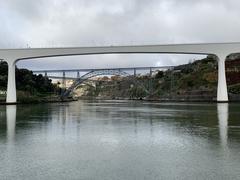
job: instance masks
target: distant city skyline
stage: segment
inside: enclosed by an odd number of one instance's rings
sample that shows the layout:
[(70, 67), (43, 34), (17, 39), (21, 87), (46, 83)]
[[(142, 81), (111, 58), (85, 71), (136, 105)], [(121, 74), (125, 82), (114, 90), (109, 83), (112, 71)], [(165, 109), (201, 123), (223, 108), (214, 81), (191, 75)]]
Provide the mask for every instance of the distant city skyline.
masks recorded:
[[(214, 0), (210, 1), (204, 0), (195, 1), (185, 0), (151, 0), (147, 1), (141, 0), (125, 0), (119, 1), (111, 0), (93, 1), (81, 0), (57, 0), (59, 1), (43, 0), (36, 1), (30, 0), (9, 0), (0, 2), (0, 19), (1, 23), (0, 36), (0, 48), (52, 47), (85, 46), (94, 46), (157, 44), (188, 43), (215, 42), (233, 42), (240, 41), (240, 24), (239, 20), (240, 12), (240, 2), (235, 0)], [(161, 55), (157, 54), (149, 55), (114, 55), (95, 55), (87, 56), (53, 58), (47, 61), (39, 60), (18, 62), (18, 66), (36, 70), (37, 69), (78, 68), (95, 68), (145, 66), (174, 65), (190, 62), (190, 60), (202, 58), (205, 56), (179, 55)], [(62, 61), (66, 58), (70, 61)]]

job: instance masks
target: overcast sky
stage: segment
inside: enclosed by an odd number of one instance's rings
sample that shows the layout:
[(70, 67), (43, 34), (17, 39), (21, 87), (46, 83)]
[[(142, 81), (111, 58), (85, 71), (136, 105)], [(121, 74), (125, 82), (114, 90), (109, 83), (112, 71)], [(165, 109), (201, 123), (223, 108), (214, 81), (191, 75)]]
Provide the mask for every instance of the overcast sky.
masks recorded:
[[(0, 0), (0, 48), (43, 47), (86, 46), (130, 45), (182, 43), (221, 42), (232, 42), (240, 41), (240, 0)], [(114, 55), (103, 55), (53, 58), (23, 61), (19, 62), (17, 66), (33, 69), (93, 68), (138, 66), (172, 65), (185, 63), (192, 59), (201, 58), (196, 56), (176, 55)]]

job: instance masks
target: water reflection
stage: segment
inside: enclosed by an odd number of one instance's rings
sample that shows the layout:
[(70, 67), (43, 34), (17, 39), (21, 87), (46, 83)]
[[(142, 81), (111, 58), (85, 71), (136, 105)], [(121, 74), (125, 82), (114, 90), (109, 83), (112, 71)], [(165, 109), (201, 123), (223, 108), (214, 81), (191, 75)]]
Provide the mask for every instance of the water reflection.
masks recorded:
[(7, 126), (7, 136), (8, 142), (13, 142), (15, 138), (15, 134), (16, 120), (16, 112), (17, 108), (16, 105), (8, 105), (6, 106), (6, 110)]
[[(145, 104), (141, 102), (88, 102), (81, 101), (69, 103), (36, 105), (1, 106), (0, 111), (0, 176), (6, 179), (45, 179), (76, 179), (76, 177), (80, 179), (107, 179), (180, 179), (191, 179), (200, 175), (200, 179), (237, 179), (240, 175), (239, 168), (240, 156), (239, 151), (240, 145), (239, 141), (240, 133), (239, 111), (240, 105), (216, 104), (151, 103)], [(70, 173), (66, 173), (66, 169), (71, 169)]]
[(227, 149), (228, 145), (227, 146), (228, 136), (228, 125), (229, 109), (229, 104), (227, 103), (218, 103), (217, 105), (217, 109), (219, 125), (219, 129), (221, 144), (224, 149)]

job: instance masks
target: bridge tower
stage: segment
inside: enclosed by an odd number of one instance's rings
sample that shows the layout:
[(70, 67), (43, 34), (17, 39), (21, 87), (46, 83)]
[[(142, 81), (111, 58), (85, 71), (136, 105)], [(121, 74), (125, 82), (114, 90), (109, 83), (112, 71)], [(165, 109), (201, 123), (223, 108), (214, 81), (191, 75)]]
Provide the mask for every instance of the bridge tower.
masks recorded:
[(65, 71), (63, 71), (62, 84), (62, 88), (65, 89), (66, 87), (66, 75)]
[(136, 77), (136, 68), (134, 68), (134, 77)]
[(80, 73), (81, 72), (77, 71), (77, 76), (78, 80), (80, 77)]

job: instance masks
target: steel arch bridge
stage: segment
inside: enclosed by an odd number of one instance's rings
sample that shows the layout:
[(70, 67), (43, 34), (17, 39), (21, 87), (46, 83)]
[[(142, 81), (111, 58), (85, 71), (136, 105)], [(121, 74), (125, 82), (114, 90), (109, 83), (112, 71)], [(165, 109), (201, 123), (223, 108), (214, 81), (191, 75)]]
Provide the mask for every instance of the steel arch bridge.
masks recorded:
[(116, 69), (105, 69), (103, 70), (95, 70), (91, 71), (77, 79), (62, 95), (62, 98), (65, 98), (71, 94), (75, 88), (76, 88), (81, 84), (89, 79), (97, 76), (106, 75), (115, 75), (122, 76), (126, 77), (131, 75), (123, 71)]

